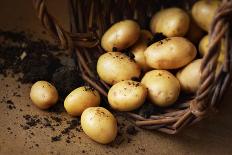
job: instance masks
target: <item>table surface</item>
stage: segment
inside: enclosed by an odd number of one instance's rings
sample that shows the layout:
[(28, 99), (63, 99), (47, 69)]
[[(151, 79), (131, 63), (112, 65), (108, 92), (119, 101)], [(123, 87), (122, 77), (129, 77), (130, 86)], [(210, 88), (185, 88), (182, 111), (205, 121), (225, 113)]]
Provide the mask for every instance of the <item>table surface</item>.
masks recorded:
[[(0, 153), (5, 155), (10, 154), (14, 155), (19, 154), (91, 154), (97, 154), (101, 155), (106, 154), (181, 154), (218, 154), (223, 155), (228, 154), (232, 154), (232, 107), (231, 98), (232, 92), (229, 91), (222, 102), (225, 107), (221, 107), (220, 112), (204, 120), (199, 123), (184, 130), (180, 133), (176, 135), (168, 135), (153, 131), (140, 130), (136, 135), (129, 135), (124, 132), (121, 136), (123, 140), (121, 144), (113, 145), (101, 145), (94, 142), (87, 137), (83, 132), (75, 130), (71, 130), (69, 136), (72, 136), (69, 143), (66, 142), (68, 135), (64, 135), (60, 141), (55, 142), (51, 142), (51, 137), (60, 133), (67, 125), (67, 120), (71, 120), (73, 119), (64, 112), (58, 115), (62, 118), (61, 125), (54, 128), (54, 132), (51, 128), (42, 128), (38, 125), (27, 130), (23, 129), (22, 124), (25, 124), (25, 115), (37, 115), (42, 118), (45, 117), (57, 116), (57, 114), (45, 111), (41, 111), (33, 106), (29, 98), (30, 84), (21, 84), (15, 80), (16, 78), (9, 77), (5, 78), (0, 74), (0, 125)], [(41, 32), (45, 29), (43, 29), (36, 17), (30, 0), (22, 0), (18, 1), (10, 0), (1, 0), (0, 5), (0, 29), (19, 30), (23, 30), (32, 33), (38, 37), (52, 40), (49, 36)], [(65, 28), (68, 29), (68, 25), (67, 6), (64, 0), (50, 0), (48, 4), (49, 10), (57, 17), (59, 22), (62, 23)], [(15, 108), (11, 109), (7, 108), (8, 104), (3, 104), (8, 100), (12, 100), (14, 104)], [(128, 124), (129, 123), (122, 118), (118, 117), (120, 123)], [(15, 96), (15, 91), (22, 97)]]

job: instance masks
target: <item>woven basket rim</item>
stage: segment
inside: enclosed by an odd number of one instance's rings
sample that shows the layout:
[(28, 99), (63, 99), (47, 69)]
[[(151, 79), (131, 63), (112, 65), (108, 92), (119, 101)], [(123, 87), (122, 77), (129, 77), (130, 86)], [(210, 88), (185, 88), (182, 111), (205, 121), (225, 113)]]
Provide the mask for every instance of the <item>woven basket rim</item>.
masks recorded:
[[(206, 116), (209, 110), (217, 108), (231, 80), (232, 59), (232, 37), (230, 28), (232, 19), (232, 0), (223, 0), (216, 12), (209, 32), (210, 41), (209, 46), (209, 51), (203, 59), (201, 67), (201, 84), (194, 98), (185, 103), (180, 104), (178, 109), (169, 109), (164, 113), (157, 115), (152, 115), (148, 118), (143, 117), (135, 113), (126, 113), (135, 120), (136, 125), (142, 128), (161, 131), (170, 134), (174, 134), (180, 131), (184, 127), (196, 123)], [(90, 59), (91, 55), (87, 52), (92, 48), (98, 49), (100, 55), (103, 51), (100, 46), (100, 38), (108, 26), (115, 21), (110, 16), (117, 17), (114, 13), (119, 6), (126, 11), (122, 12), (129, 16), (131, 12), (141, 13), (141, 9), (145, 9), (143, 7), (149, 7), (148, 3), (155, 1), (148, 0), (146, 5), (142, 5), (142, 3), (138, 6), (139, 1), (133, 0), (116, 1), (87, 0), (89, 1), (68, 0), (69, 8), (71, 32), (65, 31), (55, 18), (49, 13), (44, 0), (33, 0), (36, 13), (43, 25), (59, 42), (63, 48), (69, 48), (71, 53), (75, 54), (77, 60), (77, 64), (81, 72), (82, 78), (88, 83), (100, 92), (103, 96), (107, 96), (107, 90), (110, 87), (105, 83), (97, 78), (86, 63), (86, 59)], [(218, 73), (216, 74), (217, 59), (220, 51), (218, 47), (223, 43), (225, 47), (225, 60), (221, 66)], [(108, 6), (110, 9), (104, 9), (104, 6)], [(144, 13), (149, 17), (149, 12)], [(94, 28), (94, 25), (97, 25), (98, 29)], [(114, 6), (111, 10), (109, 6)]]

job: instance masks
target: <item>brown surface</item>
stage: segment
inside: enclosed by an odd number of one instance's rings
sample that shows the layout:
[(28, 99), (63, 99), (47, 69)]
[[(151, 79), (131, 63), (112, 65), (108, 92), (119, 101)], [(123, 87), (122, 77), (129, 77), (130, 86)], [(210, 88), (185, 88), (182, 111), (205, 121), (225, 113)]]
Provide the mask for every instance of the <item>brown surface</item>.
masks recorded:
[[(12, 77), (4, 78), (1, 74), (0, 77), (0, 107), (0, 154), (52, 154), (81, 154), (84, 149), (86, 154), (232, 154), (232, 112), (231, 98), (232, 92), (229, 93), (223, 103), (226, 106), (221, 109), (221, 112), (185, 130), (179, 134), (174, 136), (170, 135), (165, 135), (157, 132), (153, 132), (142, 130), (135, 136), (131, 136), (124, 134), (125, 139), (132, 138), (131, 142), (124, 141), (119, 145), (113, 145), (113, 147), (108, 145), (101, 145), (94, 142), (81, 132), (74, 130), (70, 131), (75, 137), (71, 139), (71, 143), (66, 143), (65, 141), (67, 136), (62, 136), (62, 140), (57, 142), (51, 142), (51, 137), (57, 135), (67, 126), (66, 121), (73, 119), (65, 113), (61, 113), (62, 121), (60, 126), (55, 127), (55, 131), (52, 131), (51, 128), (41, 128), (40, 124), (30, 128), (30, 130), (24, 130), (20, 125), (25, 123), (23, 116), (27, 114), (34, 115), (39, 115), (40, 118), (49, 117), (52, 115), (56, 116), (58, 114), (39, 110), (32, 105), (29, 96), (30, 85), (24, 85), (20, 84), (21, 88), (17, 88), (19, 83)], [(0, 28), (11, 29), (26, 30), (35, 33), (36, 36), (46, 38), (51, 38), (41, 33), (43, 29), (35, 17), (30, 0), (12, 1), (14, 0), (2, 0), (0, 3)], [(49, 2), (49, 7), (53, 6), (52, 12), (58, 17), (60, 21), (67, 22), (67, 14), (65, 11), (66, 5), (64, 0), (56, 1), (54, 0)], [(15, 106), (15, 109), (10, 110), (5, 102), (9, 99), (13, 101)], [(21, 95), (21, 97), (14, 96), (14, 91)], [(68, 27), (66, 23), (65, 25), (66, 29)], [(121, 118), (119, 122), (123, 122)], [(40, 145), (37, 148), (36, 144)], [(30, 134), (33, 132), (34, 136)]]

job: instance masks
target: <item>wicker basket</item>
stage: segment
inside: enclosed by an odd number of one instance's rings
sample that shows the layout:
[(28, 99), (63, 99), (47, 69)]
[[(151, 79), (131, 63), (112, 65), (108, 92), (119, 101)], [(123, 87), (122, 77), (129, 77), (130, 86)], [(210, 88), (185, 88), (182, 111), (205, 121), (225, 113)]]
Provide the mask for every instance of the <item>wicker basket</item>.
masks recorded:
[[(99, 43), (102, 35), (111, 24), (123, 19), (135, 19), (141, 26), (146, 28), (148, 21), (155, 11), (156, 11), (163, 7), (177, 6), (186, 9), (190, 8), (194, 0), (161, 0), (148, 0), (144, 1), (136, 0), (68, 0), (69, 8), (71, 32), (66, 31), (62, 27), (48, 11), (45, 4), (45, 0), (34, 0), (34, 4), (36, 12), (43, 25), (59, 42), (62, 47), (70, 49), (71, 54), (76, 61), (77, 67), (83, 79), (90, 85), (99, 91), (105, 99), (109, 86), (98, 78), (95, 65), (98, 57), (104, 52)], [(177, 101), (175, 105), (165, 109), (160, 109), (152, 113), (146, 117), (142, 116), (137, 113), (126, 113), (135, 120), (135, 124), (142, 128), (157, 130), (170, 134), (174, 134), (181, 130), (185, 126), (190, 125), (197, 122), (207, 115), (208, 112), (217, 108), (226, 89), (228, 88), (231, 78), (232, 60), (232, 34), (231, 30), (232, 16), (232, 0), (223, 0), (214, 17), (209, 34), (210, 37), (209, 50), (208, 54), (204, 58), (201, 67), (201, 83), (197, 92), (194, 96), (186, 97)], [(221, 66), (218, 74), (216, 74), (217, 58), (219, 54), (219, 48), (221, 43), (225, 44), (225, 60)]]

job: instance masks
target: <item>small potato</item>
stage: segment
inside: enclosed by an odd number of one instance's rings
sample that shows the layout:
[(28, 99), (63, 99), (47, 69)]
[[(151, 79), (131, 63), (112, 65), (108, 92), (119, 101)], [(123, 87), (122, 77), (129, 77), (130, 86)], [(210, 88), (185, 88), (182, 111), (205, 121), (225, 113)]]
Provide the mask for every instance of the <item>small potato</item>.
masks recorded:
[(192, 8), (192, 15), (197, 24), (204, 30), (208, 32), (209, 32), (210, 26), (211, 24), (216, 11), (219, 6), (221, 2), (218, 0), (200, 0), (195, 3)]
[(148, 43), (152, 40), (153, 36), (152, 35), (149, 31), (145, 30), (141, 30), (141, 32), (139, 40), (131, 47), (131, 51), (134, 56), (134, 59), (137, 64), (139, 64), (142, 70), (145, 71), (149, 70), (149, 68), (146, 62), (145, 55), (144, 57), (144, 52), (148, 46)]
[(56, 89), (53, 85), (46, 81), (38, 81), (32, 85), (30, 93), (30, 97), (32, 101), (38, 108), (43, 109), (47, 109), (52, 106), (55, 105), (58, 100), (58, 93)]
[(88, 86), (83, 86), (74, 90), (65, 98), (64, 102), (64, 106), (68, 114), (72, 116), (81, 116), (82, 113), (86, 108), (91, 107), (95, 107), (100, 105), (100, 96), (98, 92), (94, 89)]
[(117, 132), (117, 122), (114, 116), (106, 109), (102, 107), (90, 107), (85, 110), (81, 116), (81, 125), (85, 134), (87, 135), (93, 140), (97, 142), (102, 144), (106, 144), (111, 142), (116, 138)]
[(185, 35), (188, 30), (189, 26), (189, 22), (190, 22), (188, 14), (183, 10), (179, 8), (168, 8), (160, 11), (153, 16), (150, 23), (150, 28), (153, 33), (161, 33), (166, 36), (169, 37), (174, 37), (178, 36), (180, 37)]
[(127, 81), (122, 81), (116, 84), (111, 87), (108, 93), (108, 101), (112, 108), (121, 111), (131, 111), (136, 109), (141, 106), (144, 102), (146, 98), (147, 94), (147, 88), (142, 85), (138, 82), (130, 80), (125, 80)]
[(122, 53), (118, 52), (107, 52), (99, 57), (97, 64), (97, 72), (100, 78), (107, 83), (112, 85), (123, 80), (128, 80), (134, 78), (139, 78), (141, 71), (139, 65), (135, 63), (135, 61), (129, 57)]
[(101, 44), (101, 45), (105, 51), (109, 52), (112, 51), (120, 51), (129, 47), (135, 43), (139, 38), (140, 34), (140, 27), (135, 21), (131, 20), (125, 20), (118, 22), (113, 25), (106, 31), (102, 37)]
[[(199, 44), (199, 51), (201, 55), (202, 56), (203, 56), (207, 54), (209, 49), (209, 36), (207, 35), (203, 37)], [(225, 55), (225, 51), (224, 44), (221, 44), (220, 53), (218, 58), (218, 62), (222, 63), (224, 60)]]
[(199, 59), (195, 60), (179, 71), (178, 71), (177, 75), (177, 79), (179, 80), (181, 86), (181, 90), (185, 91), (187, 93), (196, 93), (196, 92), (198, 88), (200, 83), (200, 79), (201, 75), (200, 68), (202, 61), (202, 59)]
[(195, 47), (191, 42), (186, 39), (182, 37), (171, 37), (162, 40), (151, 45), (145, 50), (145, 55), (147, 64), (152, 68), (159, 69), (176, 69), (185, 66), (195, 58), (197, 52)]
[(169, 72), (165, 70), (154, 70), (146, 73), (142, 79), (141, 83), (148, 88), (148, 96), (151, 102), (156, 105), (162, 107), (166, 107), (172, 105), (178, 98), (180, 91), (180, 86), (179, 82), (176, 78), (175, 76), (174, 76)]

